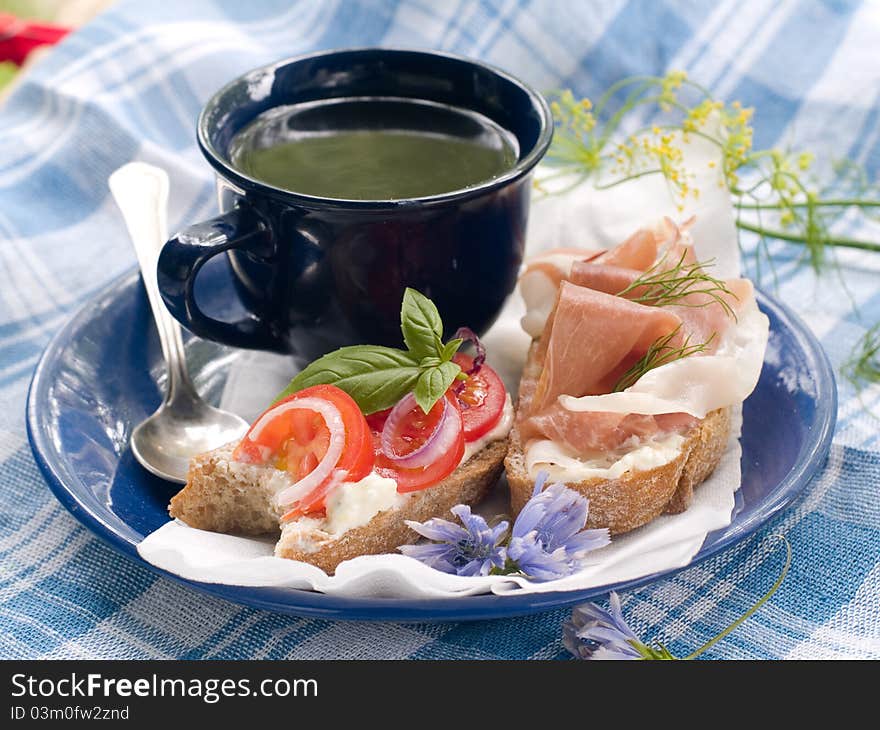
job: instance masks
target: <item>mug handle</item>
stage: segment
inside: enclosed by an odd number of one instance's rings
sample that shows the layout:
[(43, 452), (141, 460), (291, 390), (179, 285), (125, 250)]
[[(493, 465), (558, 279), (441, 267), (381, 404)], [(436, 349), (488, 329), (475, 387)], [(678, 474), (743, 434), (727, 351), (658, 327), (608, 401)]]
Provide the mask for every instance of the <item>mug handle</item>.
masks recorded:
[(188, 227), (166, 242), (159, 256), (157, 272), (160, 293), (171, 314), (197, 336), (235, 347), (269, 350), (285, 353), (291, 352), (289, 346), (273, 329), (269, 323), (256, 314), (251, 313), (236, 322), (225, 322), (206, 315), (197, 305), (195, 299), (195, 281), (202, 266), (213, 256), (232, 249), (247, 251), (260, 258), (270, 258), (274, 247), (270, 228), (250, 206), (240, 206), (228, 212)]

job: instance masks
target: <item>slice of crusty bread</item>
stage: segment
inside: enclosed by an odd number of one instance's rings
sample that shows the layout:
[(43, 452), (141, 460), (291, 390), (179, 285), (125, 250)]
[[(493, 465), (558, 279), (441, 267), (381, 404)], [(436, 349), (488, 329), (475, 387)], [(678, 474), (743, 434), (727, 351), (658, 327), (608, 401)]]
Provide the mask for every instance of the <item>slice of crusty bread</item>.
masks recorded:
[(248, 535), (261, 535), (278, 531), (280, 515), (274, 506), (274, 496), (286, 483), (277, 479), (274, 468), (240, 463), (232, 460), (232, 453), (236, 445), (232, 443), (198, 455), (191, 460), (185, 487), (170, 500), (169, 513), (194, 528), (215, 532)]
[[(715, 469), (726, 449), (730, 426), (730, 408), (714, 410), (684, 434), (685, 439), (678, 457), (663, 465), (645, 471), (628, 471), (616, 479), (595, 478), (565, 485), (588, 498), (590, 503), (587, 524), (589, 528), (607, 527), (612, 534), (620, 534), (644, 525), (663, 513), (679, 513), (685, 510), (692, 501), (694, 488), (704, 481)], [(515, 425), (509, 437), (509, 448), (505, 463), (507, 477), (510, 487), (512, 515), (517, 515), (531, 496), (535, 483), (527, 471), (524, 451), (518, 429)], [(539, 366), (534, 356), (536, 349), (533, 345), (523, 374), (534, 377)], [(519, 402), (518, 409), (529, 405)]]
[[(450, 509), (457, 504), (475, 504), (482, 500), (500, 477), (507, 448), (507, 439), (490, 444), (473, 456), (448, 477), (436, 485), (412, 494), (401, 507), (380, 512), (368, 523), (339, 535), (329, 534), (319, 529), (317, 520), (294, 520), (281, 525), (281, 535), (275, 550), (277, 556), (311, 563), (331, 574), (340, 562), (362, 555), (395, 552), (400, 545), (416, 542), (420, 537), (405, 525), (406, 520), (424, 521), (432, 517), (451, 518)], [(241, 464), (231, 460), (232, 444), (194, 457), (191, 463), (186, 486), (170, 502), (169, 513), (194, 528), (218, 532), (254, 535), (279, 533), (280, 514), (274, 503), (274, 496), (285, 484), (276, 470), (270, 467)]]

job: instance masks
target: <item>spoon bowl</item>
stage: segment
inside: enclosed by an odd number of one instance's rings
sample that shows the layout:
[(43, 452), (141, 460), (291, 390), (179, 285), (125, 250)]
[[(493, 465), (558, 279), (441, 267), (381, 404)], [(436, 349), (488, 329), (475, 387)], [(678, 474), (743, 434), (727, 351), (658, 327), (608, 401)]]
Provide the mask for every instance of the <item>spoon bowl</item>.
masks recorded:
[(182, 409), (175, 403), (174, 407), (163, 403), (155, 413), (137, 426), (132, 433), (130, 444), (134, 456), (142, 466), (155, 475), (170, 481), (185, 483), (190, 460), (195, 455), (240, 439), (248, 428), (248, 424), (236, 415), (213, 407), (201, 401), (193, 401), (190, 409)]

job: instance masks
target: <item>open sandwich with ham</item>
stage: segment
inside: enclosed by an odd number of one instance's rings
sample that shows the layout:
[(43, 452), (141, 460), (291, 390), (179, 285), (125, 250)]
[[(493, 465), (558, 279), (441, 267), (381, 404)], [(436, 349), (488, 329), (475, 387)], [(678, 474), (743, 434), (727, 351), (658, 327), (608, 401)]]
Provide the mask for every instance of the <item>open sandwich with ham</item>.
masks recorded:
[(611, 250), (549, 250), (528, 262), (518, 285), (527, 305), (522, 324), (533, 340), (520, 384), (516, 418), (505, 463), (514, 514), (518, 513), (532, 493), (535, 478), (541, 470), (590, 499), (588, 527), (606, 527), (614, 534), (636, 529), (664, 513), (679, 513), (690, 505), (695, 488), (713, 472), (726, 449), (731, 429), (731, 409), (738, 407), (758, 383), (768, 335), (768, 318), (758, 310), (751, 282), (743, 278), (717, 279), (711, 275), (712, 261), (698, 261), (689, 230), (691, 222), (678, 226), (667, 218), (652, 229), (641, 229)]

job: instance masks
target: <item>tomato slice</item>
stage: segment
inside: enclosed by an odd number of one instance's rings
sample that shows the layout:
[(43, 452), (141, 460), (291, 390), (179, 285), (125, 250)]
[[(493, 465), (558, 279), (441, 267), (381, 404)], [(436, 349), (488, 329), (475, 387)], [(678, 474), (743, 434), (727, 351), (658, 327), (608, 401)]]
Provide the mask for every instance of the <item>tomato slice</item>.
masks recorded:
[[(465, 441), (469, 442), (477, 440), (496, 426), (501, 419), (506, 399), (506, 389), (500, 378), (494, 370), (484, 363), (476, 374), (469, 376), (467, 380), (454, 383), (451, 390), (460, 387), (455, 393), (462, 415)], [(470, 370), (474, 359), (462, 352), (454, 356), (453, 361), (460, 365), (463, 371)]]
[(382, 434), (381, 433), (390, 414), (392, 409), (388, 409), (376, 412), (367, 416), (366, 417), (367, 422), (374, 435)]
[[(370, 416), (375, 448), (375, 470), (382, 476), (393, 478), (397, 483), (397, 492), (404, 493), (418, 491), (432, 486), (443, 480), (457, 468), (464, 454), (465, 447), (463, 433), (460, 431), (452, 448), (445, 451), (435, 460), (425, 467), (408, 469), (399, 467), (395, 462), (385, 456), (381, 449), (381, 433), (388, 416), (388, 411)], [(425, 414), (416, 406), (404, 415), (393, 436), (395, 453), (406, 454), (418, 448), (433, 431), (442, 412), (443, 402), (439, 401), (429, 413)], [(447, 404), (458, 412), (457, 400), (447, 393)]]
[[(329, 447), (330, 433), (320, 413), (306, 409), (286, 410), (271, 419), (271, 414), (282, 404), (305, 398), (320, 398), (334, 405), (341, 415), (345, 434), (344, 448), (335, 469), (344, 471), (346, 481), (357, 481), (371, 472), (374, 464), (374, 450), (371, 430), (355, 401), (345, 392), (333, 385), (316, 385), (298, 392), (271, 406), (253, 424), (269, 416), (270, 420), (264, 424), (258, 436), (253, 435), (254, 425), (233, 452), (233, 460), (261, 464), (273, 463), (276, 468), (287, 471), (296, 482), (309, 474), (323, 458)], [(318, 512), (324, 509), (324, 497), (330, 486), (330, 476), (301, 500), (285, 518), (299, 514)]]

